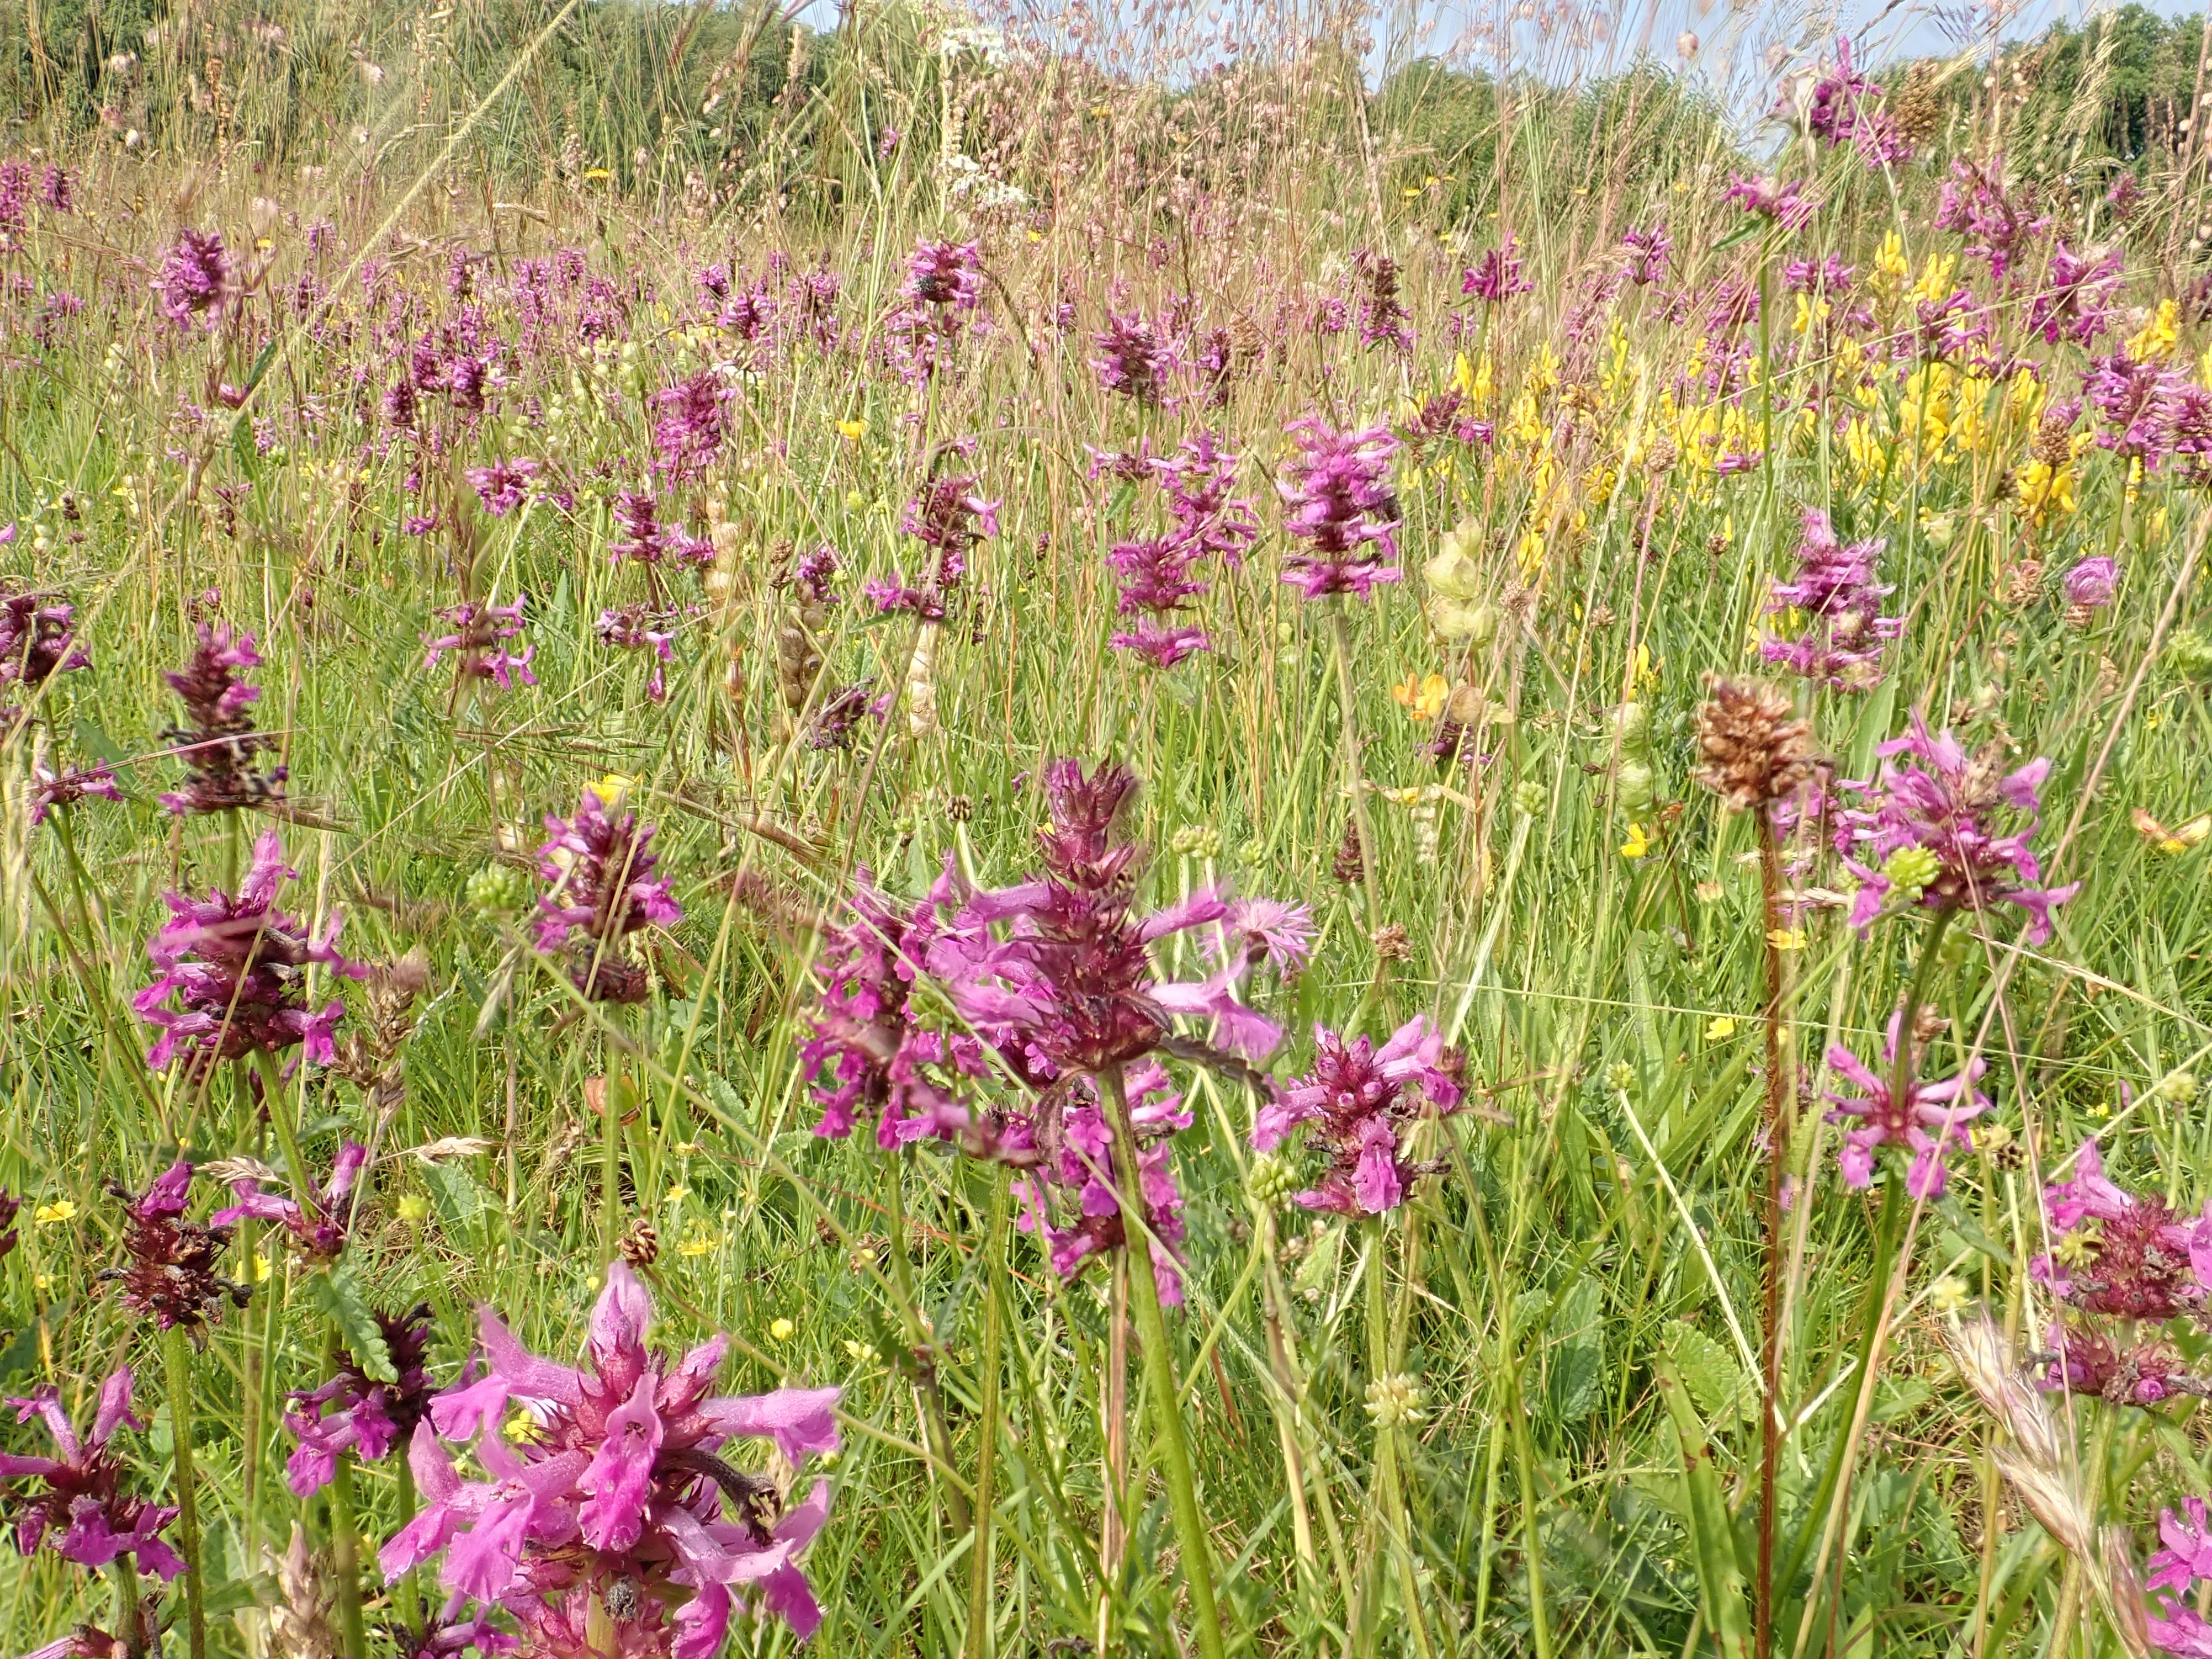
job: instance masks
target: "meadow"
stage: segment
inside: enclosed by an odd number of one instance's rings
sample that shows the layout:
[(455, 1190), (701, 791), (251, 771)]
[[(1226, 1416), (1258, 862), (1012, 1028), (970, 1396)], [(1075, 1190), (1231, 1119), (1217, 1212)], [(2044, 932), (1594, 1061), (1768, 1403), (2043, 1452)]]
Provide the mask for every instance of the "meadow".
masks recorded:
[(0, 1577), (0, 1651), (45, 1659), (715, 1659), (716, 1655), (1983, 1656), (2212, 1656), (2212, 1144), (2206, 861), (2212, 854), (2212, 233), (2189, 107), (2138, 100), (2119, 152), (2097, 112), (2125, 54), (2072, 35), (2064, 105), (1987, 39), (1942, 64), (1871, 64), (1832, 37), (1770, 54), (1749, 123), (1679, 67), (1577, 78), (1604, 14), (1532, 6), (1486, 43), (1516, 74), (1394, 62), (1378, 88), (1353, 15), (1220, 14), (1240, 48), (1197, 75), (1161, 70), (1167, 23), (1034, 34), (934, 9), (856, 3), (819, 34), (769, 9), (631, 14), (567, 7), (235, 17), (217, 7), (26, 27), (0, 168), (0, 1504), (21, 1559)]

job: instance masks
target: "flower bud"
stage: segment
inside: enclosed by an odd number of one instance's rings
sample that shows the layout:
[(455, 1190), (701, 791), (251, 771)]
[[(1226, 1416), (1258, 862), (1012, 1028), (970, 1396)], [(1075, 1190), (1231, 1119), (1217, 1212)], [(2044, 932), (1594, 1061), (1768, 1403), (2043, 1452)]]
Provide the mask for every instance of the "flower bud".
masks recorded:
[(1533, 779), (1526, 779), (1516, 786), (1513, 793), (1514, 805), (1524, 814), (1533, 817), (1542, 812), (1549, 802), (1549, 793), (1543, 785)]
[(1634, 817), (1648, 813), (1655, 802), (1655, 781), (1652, 768), (1640, 760), (1624, 758), (1618, 768), (1616, 777), (1616, 798), (1620, 809)]
[(1917, 902), (1940, 872), (1940, 863), (1934, 853), (1921, 846), (1907, 846), (1892, 854), (1882, 867), (1882, 875), (1890, 882), (1893, 891), (1908, 902)]
[(2176, 1069), (2160, 1079), (2151, 1091), (2155, 1097), (2176, 1105), (2187, 1106), (2195, 1101), (2199, 1092), (2199, 1084), (2193, 1073), (2186, 1070)]
[(1366, 1389), (1365, 1411), (1379, 1430), (1386, 1431), (1416, 1424), (1422, 1419), (1426, 1401), (1425, 1391), (1413, 1376), (1398, 1374), (1370, 1381)]
[(1443, 538), (1438, 551), (1423, 565), (1423, 576), (1432, 595), (1463, 602), (1477, 600), (1484, 594), (1483, 573), (1473, 553), (1480, 538), (1479, 529), (1472, 520), (1465, 520)]
[(1648, 749), (1650, 736), (1650, 713), (1648, 705), (1631, 701), (1611, 711), (1607, 717), (1609, 726), (1618, 738), (1620, 748), (1626, 753), (1641, 754)]
[(526, 872), (512, 866), (489, 862), (469, 877), (465, 895), (471, 908), (483, 920), (495, 921), (510, 918), (520, 913), (529, 902), (530, 884)]
[(1255, 1206), (1265, 1211), (1273, 1211), (1287, 1200), (1298, 1185), (1298, 1181), (1287, 1161), (1273, 1153), (1256, 1155), (1249, 1169), (1246, 1183), (1247, 1196)]

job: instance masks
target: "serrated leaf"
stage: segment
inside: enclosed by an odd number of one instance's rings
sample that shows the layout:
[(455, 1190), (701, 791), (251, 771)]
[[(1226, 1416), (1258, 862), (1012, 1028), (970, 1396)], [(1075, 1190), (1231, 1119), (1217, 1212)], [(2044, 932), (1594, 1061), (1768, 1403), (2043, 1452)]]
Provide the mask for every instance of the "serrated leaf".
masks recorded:
[(429, 1165), (422, 1173), (441, 1219), (449, 1233), (464, 1234), (471, 1231), (484, 1206), (482, 1189), (466, 1170), (457, 1164), (441, 1162)]
[(368, 1299), (349, 1266), (343, 1265), (311, 1275), (308, 1280), (309, 1298), (331, 1319), (345, 1346), (364, 1376), (375, 1382), (396, 1384), (399, 1379)]
[(1666, 1326), (1663, 1346), (1678, 1368), (1691, 1400), (1707, 1419), (1721, 1423), (1756, 1418), (1755, 1393), (1731, 1350), (1687, 1322), (1671, 1319)]

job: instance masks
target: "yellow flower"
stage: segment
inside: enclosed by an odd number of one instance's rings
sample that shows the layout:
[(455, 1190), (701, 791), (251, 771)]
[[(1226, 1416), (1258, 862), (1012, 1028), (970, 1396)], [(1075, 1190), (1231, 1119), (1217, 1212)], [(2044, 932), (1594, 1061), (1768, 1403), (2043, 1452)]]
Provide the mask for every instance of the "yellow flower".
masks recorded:
[(1650, 850), (1650, 843), (1641, 823), (1632, 822), (1629, 827), (1626, 838), (1619, 849), (1623, 856), (1631, 860), (1639, 860), (1647, 855)]
[(878, 1358), (874, 1350), (857, 1340), (848, 1339), (843, 1341), (842, 1346), (849, 1358), (858, 1363), (867, 1363)]
[(771, 1322), (769, 1328), (769, 1333), (772, 1340), (780, 1342), (787, 1341), (794, 1335), (797, 1328), (793, 1322), (787, 1317), (779, 1316)]
[(857, 444), (868, 433), (868, 423), (865, 419), (854, 418), (841, 420), (836, 423), (838, 430), (844, 438)]
[(1806, 945), (1806, 934), (1802, 928), (1776, 928), (1769, 931), (1766, 936), (1768, 943), (1779, 951), (1802, 951)]
[(1442, 675), (1431, 672), (1421, 679), (1409, 675), (1406, 681), (1392, 688), (1393, 699), (1407, 709), (1408, 717), (1416, 721), (1425, 721), (1434, 719), (1442, 710), (1449, 696), (1449, 685)]
[(400, 1195), (396, 1205), (396, 1212), (401, 1222), (411, 1224), (418, 1224), (428, 1218), (430, 1206), (426, 1196), (421, 1193), (409, 1192)]
[(690, 1190), (685, 1184), (671, 1185), (665, 1195), (665, 1203), (671, 1207), (679, 1206), (690, 1194)]
[(2160, 360), (2172, 351), (2178, 342), (2178, 313), (2175, 301), (2169, 298), (2161, 301), (2155, 313), (2145, 323), (2142, 328), (2127, 342), (2126, 349), (2129, 356), (2140, 363)]
[(1723, 1015), (1712, 1018), (1706, 1026), (1705, 1035), (1708, 1042), (1722, 1042), (1732, 1037), (1737, 1031), (1737, 1022), (1731, 1017)]
[(1887, 233), (1874, 261), (1875, 271), (1881, 276), (1899, 282), (1909, 274), (1910, 268), (1905, 258), (1901, 236), (1893, 229)]
[(2021, 511), (2033, 525), (2040, 526), (2053, 512), (2069, 514), (2078, 509), (2075, 475), (2070, 464), (2062, 464), (2055, 469), (2040, 459), (2030, 461), (2015, 473), (2014, 484)]
[(606, 811), (611, 812), (619, 811), (635, 783), (635, 780), (624, 775), (610, 773), (596, 781), (586, 784), (586, 788), (599, 799)]
[(76, 1218), (79, 1212), (73, 1201), (65, 1199), (38, 1206), (33, 1211), (33, 1220), (41, 1226), (65, 1224)]
[(536, 1420), (526, 1410), (520, 1411), (503, 1425), (502, 1433), (507, 1439), (516, 1443), (524, 1443), (536, 1439), (539, 1432), (539, 1425)]
[(259, 1283), (267, 1282), (274, 1267), (270, 1257), (258, 1251), (252, 1252), (251, 1261), (251, 1275), (253, 1282)]
[(690, 1157), (697, 1155), (702, 1150), (702, 1143), (691, 1140), (684, 1140), (675, 1143), (672, 1149), (679, 1157)]
[(604, 167), (593, 167), (586, 170), (581, 177), (588, 180), (603, 180), (611, 179), (612, 175), (610, 169)]

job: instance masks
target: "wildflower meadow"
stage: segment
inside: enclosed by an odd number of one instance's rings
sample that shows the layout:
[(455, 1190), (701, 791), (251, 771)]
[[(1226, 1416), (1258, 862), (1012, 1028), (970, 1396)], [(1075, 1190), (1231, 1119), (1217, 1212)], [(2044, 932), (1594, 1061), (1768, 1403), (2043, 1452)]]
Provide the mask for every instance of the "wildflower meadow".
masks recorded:
[(465, 0), (447, 7), (58, 0), (0, 20), (0, 1655), (40, 1659), (652, 1659), (834, 1656), (2212, 1659), (2212, 216), (2203, 21), (2154, 13), (1528, 3), (1488, 16), (1426, 7)]

